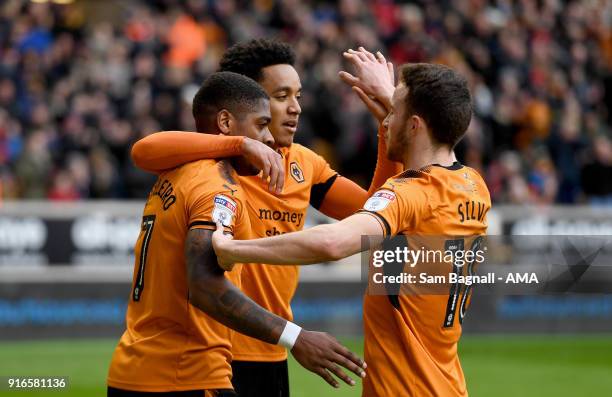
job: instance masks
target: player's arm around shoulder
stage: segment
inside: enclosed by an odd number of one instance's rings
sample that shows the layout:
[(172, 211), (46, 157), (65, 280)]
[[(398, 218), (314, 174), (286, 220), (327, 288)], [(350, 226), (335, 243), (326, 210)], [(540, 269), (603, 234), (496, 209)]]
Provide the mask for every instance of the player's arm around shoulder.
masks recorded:
[(135, 165), (145, 171), (158, 174), (190, 162), (205, 159), (218, 159), (242, 155), (253, 165), (262, 170), (262, 178), (269, 182), (269, 190), (280, 194), (284, 181), (284, 167), (281, 156), (265, 144), (256, 140), (243, 136), (227, 136), (212, 134), (178, 131), (163, 131), (146, 136), (135, 143), (131, 150), (131, 157)]

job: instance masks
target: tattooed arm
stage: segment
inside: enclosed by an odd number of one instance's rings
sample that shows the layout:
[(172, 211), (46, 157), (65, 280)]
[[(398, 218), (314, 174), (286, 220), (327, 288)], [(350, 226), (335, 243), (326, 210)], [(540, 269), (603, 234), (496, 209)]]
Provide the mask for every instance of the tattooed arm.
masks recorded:
[(286, 324), (286, 320), (265, 310), (245, 295), (224, 276), (224, 271), (218, 266), (217, 261), (212, 245), (212, 231), (203, 229), (193, 229), (188, 232), (186, 243), (186, 252), (187, 272), (189, 284), (189, 299), (192, 304), (219, 322), (239, 332), (272, 344), (277, 343)]
[[(244, 334), (272, 344), (277, 343), (287, 323), (286, 320), (264, 309), (246, 296), (227, 279), (218, 264), (212, 245), (212, 231), (203, 229), (190, 229), (187, 235), (185, 250), (189, 288), (189, 297), (190, 303), (224, 325)], [(320, 376), (332, 386), (339, 387), (338, 382), (333, 378), (332, 373), (350, 385), (356, 384), (340, 367), (346, 368), (361, 377), (365, 376), (365, 363), (329, 334), (302, 329), (290, 352), (302, 366)]]

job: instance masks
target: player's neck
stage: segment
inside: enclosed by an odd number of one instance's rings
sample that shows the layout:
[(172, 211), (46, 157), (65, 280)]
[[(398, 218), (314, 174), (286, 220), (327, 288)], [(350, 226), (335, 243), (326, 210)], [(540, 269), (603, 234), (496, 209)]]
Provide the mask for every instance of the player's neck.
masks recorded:
[(282, 150), (286, 150), (290, 149), (294, 142), (292, 141), (290, 141), (290, 142), (282, 144), (283, 145), (275, 144), (273, 147), (273, 149), (277, 151)]
[(430, 144), (419, 147), (415, 145), (412, 150), (407, 152), (403, 162), (405, 169), (413, 169), (417, 170), (429, 165), (438, 164), (446, 167), (451, 165), (457, 161), (454, 151), (445, 146), (436, 146)]
[(243, 156), (239, 156), (229, 158), (230, 163), (238, 175), (244, 176), (248, 176), (257, 175), (260, 171), (251, 165)]

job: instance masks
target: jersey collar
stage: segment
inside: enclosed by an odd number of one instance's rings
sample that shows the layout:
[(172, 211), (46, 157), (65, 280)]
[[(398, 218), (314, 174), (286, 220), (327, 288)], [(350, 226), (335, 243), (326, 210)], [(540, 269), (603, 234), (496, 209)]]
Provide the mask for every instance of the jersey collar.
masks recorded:
[(451, 165), (449, 166), (445, 166), (438, 164), (433, 164), (430, 166), (434, 166), (443, 168), (449, 170), (458, 170), (463, 168), (463, 166), (460, 162), (456, 161)]

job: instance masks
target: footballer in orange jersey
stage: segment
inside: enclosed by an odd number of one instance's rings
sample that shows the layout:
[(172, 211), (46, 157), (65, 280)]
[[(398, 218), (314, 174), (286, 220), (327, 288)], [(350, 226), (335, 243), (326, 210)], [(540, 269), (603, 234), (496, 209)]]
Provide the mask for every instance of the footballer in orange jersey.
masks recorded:
[[(413, 64), (402, 66), (400, 82), (393, 94), (391, 111), (384, 123), (387, 130), (387, 155), (389, 159), (403, 162), (407, 170), (389, 179), (383, 187), (375, 193), (357, 213), (335, 224), (318, 226), (301, 232), (256, 240), (236, 241), (218, 231), (213, 235), (213, 243), (221, 264), (227, 270), (235, 263), (261, 262), (279, 264), (290, 263), (307, 264), (343, 258), (365, 249), (361, 244), (361, 236), (445, 236), (456, 246), (485, 234), (487, 227), (486, 215), (491, 205), (487, 186), (476, 171), (457, 162), (453, 149), (467, 129), (472, 115), (471, 100), (466, 80), (451, 69), (441, 65)], [(450, 293), (445, 296), (429, 294), (375, 296), (368, 293), (364, 299), (365, 359), (368, 364), (367, 375), (363, 382), (363, 396), (371, 397), (420, 396), (467, 396), (466, 384), (457, 353), (457, 346), (461, 331), (461, 320), (470, 297), (461, 297), (462, 305), (457, 305), (457, 297)], [(449, 262), (447, 271), (451, 272), (455, 265)]]
[[(232, 46), (221, 59), (221, 69), (244, 74), (259, 82), (270, 96), (272, 119), (270, 129), (282, 158), (285, 180), (282, 191), (268, 192), (268, 187), (276, 187), (277, 174), (270, 173), (270, 186), (259, 177), (247, 176), (239, 178), (248, 198), (246, 205), (251, 223), (252, 237), (272, 236), (301, 230), (304, 225), (309, 204), (335, 219), (345, 218), (363, 206), (368, 196), (389, 177), (401, 171), (401, 164), (386, 160), (384, 140), (379, 138), (378, 161), (369, 193), (353, 182), (337, 174), (322, 157), (305, 147), (293, 142), (301, 110), (299, 103), (301, 84), (294, 66), (294, 54), (288, 44), (262, 39)], [(159, 172), (196, 159), (242, 154), (241, 149), (248, 149), (250, 142), (247, 138), (238, 139), (183, 132), (161, 132), (144, 138), (135, 144), (132, 150), (133, 161), (141, 168), (154, 172)], [(240, 396), (289, 395), (286, 349), (281, 346), (268, 344), (244, 335), (236, 335), (232, 345), (234, 377), (232, 381)], [(288, 320), (292, 319), (290, 303), (297, 286), (299, 271), (297, 266), (270, 266), (259, 264), (243, 268), (242, 290), (261, 306)], [(381, 91), (385, 89), (389, 101), (393, 88), (392, 68), (381, 55), (377, 58), (368, 53), (369, 58), (364, 60), (345, 55), (356, 62), (357, 78), (345, 72), (340, 76), (351, 85), (361, 84), (361, 88), (355, 88), (360, 97), (378, 117), (380, 122), (388, 114), (383, 105), (364, 93), (375, 94), (376, 89), (367, 89), (364, 84), (377, 85)], [(264, 158), (261, 162), (262, 168), (271, 163)]]
[[(240, 238), (249, 238), (250, 226), (243, 189), (240, 185), (238, 176), (260, 172), (239, 156), (231, 159), (195, 161), (161, 174), (151, 191), (143, 212), (142, 230), (136, 246), (133, 284), (126, 317), (127, 328), (114, 352), (107, 379), (109, 396), (124, 396), (169, 393), (176, 395), (235, 395), (231, 383), (231, 347), (232, 329), (270, 343), (279, 343), (290, 346), (296, 359), (307, 368), (318, 373), (329, 370), (348, 383), (354, 383), (336, 365), (343, 365), (362, 376), (361, 361), (326, 334), (304, 330), (259, 306), (240, 291), (240, 273), (238, 268), (226, 273), (218, 266), (211, 244), (211, 238), (216, 222), (220, 222), (226, 232)], [(229, 71), (212, 74), (204, 83), (194, 98), (193, 111), (198, 129), (225, 134), (243, 133), (253, 139), (272, 145), (273, 139), (268, 129), (270, 116), (268, 95), (256, 82), (244, 76)]]

